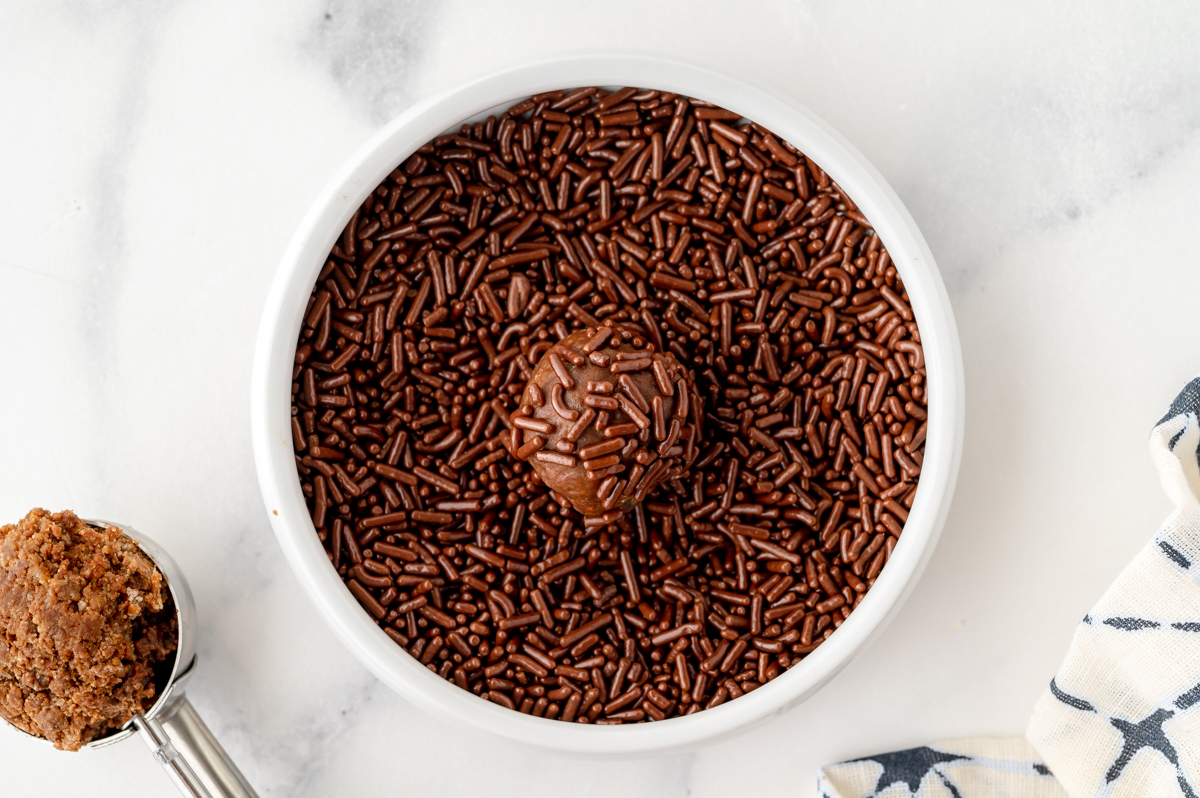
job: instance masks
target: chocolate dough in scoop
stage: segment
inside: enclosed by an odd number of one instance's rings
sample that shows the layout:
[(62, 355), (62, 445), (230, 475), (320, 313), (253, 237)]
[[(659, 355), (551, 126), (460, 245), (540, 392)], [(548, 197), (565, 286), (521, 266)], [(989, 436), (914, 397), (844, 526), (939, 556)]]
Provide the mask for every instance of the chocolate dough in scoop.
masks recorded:
[(135, 714), (147, 711), (157, 699), (156, 675), (161, 665), (172, 661), (178, 643), (174, 608), (164, 577), (134, 541), (114, 527), (96, 529), (69, 511), (53, 514), (37, 508), (16, 524), (0, 527), (0, 717), (25, 732), (47, 739), (58, 749), (74, 750), (125, 725)]
[(680, 474), (695, 458), (699, 428), (696, 420), (700, 415), (693, 378), (671, 353), (659, 353), (642, 338), (615, 326), (600, 326), (574, 332), (550, 348), (536, 366), (524, 392), (519, 409), (513, 415), (512, 448), (517, 457), (529, 461), (542, 480), (583, 515), (610, 523), (643, 500), (654, 487)]

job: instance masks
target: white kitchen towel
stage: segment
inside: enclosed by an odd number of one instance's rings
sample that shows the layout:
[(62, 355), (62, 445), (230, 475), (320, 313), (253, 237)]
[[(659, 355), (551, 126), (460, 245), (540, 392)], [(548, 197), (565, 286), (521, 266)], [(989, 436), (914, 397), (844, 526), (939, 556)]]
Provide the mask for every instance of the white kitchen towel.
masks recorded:
[(1197, 377), (1186, 386), (1150, 434), (1150, 449), (1164, 488), (1176, 507), (1148, 544), (1114, 582), (1077, 629), (1068, 656), (1037, 703), (1025, 738), (958, 740), (831, 765), (821, 769), (817, 793), (824, 798), (1064, 798), (1200, 798), (1200, 381)]
[(1008, 738), (977, 738), (949, 741), (827, 766), (820, 773), (818, 795), (822, 798), (963, 798), (1066, 798), (1066, 794), (1033, 748), (1023, 737)]

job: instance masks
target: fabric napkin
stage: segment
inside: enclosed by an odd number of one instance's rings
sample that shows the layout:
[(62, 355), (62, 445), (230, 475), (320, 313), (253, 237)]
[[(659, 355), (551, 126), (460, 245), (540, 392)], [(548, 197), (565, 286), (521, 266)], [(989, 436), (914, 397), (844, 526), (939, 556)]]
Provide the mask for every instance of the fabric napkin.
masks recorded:
[(1193, 379), (1182, 391), (1150, 434), (1150, 452), (1175, 510), (1080, 623), (1066, 659), (1035, 706), (1024, 738), (975, 738), (942, 742), (823, 767), (819, 773), (818, 794), (823, 798), (1047, 798), (1200, 798), (1200, 378)]

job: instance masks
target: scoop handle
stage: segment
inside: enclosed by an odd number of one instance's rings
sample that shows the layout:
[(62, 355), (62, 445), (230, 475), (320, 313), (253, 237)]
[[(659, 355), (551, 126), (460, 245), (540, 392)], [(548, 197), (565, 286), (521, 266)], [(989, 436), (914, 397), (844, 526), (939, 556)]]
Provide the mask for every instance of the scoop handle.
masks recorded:
[(169, 698), (169, 702), (153, 719), (138, 715), (133, 722), (139, 734), (182, 794), (191, 798), (258, 798), (257, 794), (183, 693), (179, 692)]

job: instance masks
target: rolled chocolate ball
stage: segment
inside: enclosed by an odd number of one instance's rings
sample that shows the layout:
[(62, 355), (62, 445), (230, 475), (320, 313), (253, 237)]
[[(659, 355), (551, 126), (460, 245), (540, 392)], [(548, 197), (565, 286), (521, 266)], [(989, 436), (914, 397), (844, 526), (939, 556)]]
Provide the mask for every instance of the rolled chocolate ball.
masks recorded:
[(701, 413), (692, 375), (669, 353), (659, 353), (641, 337), (615, 326), (604, 325), (575, 332), (553, 345), (540, 360), (527, 383), (519, 408), (512, 415), (512, 450), (519, 459), (528, 460), (543, 482), (583, 515), (612, 522), (641, 502), (657, 485), (680, 475), (695, 458)]

